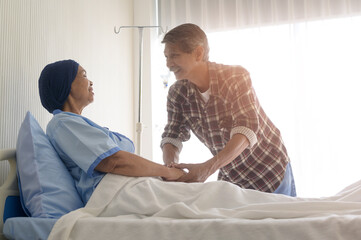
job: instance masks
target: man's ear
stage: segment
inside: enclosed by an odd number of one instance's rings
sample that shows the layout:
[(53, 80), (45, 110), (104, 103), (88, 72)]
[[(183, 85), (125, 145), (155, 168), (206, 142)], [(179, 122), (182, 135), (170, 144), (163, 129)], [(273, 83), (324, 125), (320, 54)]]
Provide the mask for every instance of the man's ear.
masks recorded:
[(194, 51), (196, 58), (197, 61), (203, 61), (204, 51), (204, 50), (203, 46), (199, 45), (200, 46), (196, 47)]

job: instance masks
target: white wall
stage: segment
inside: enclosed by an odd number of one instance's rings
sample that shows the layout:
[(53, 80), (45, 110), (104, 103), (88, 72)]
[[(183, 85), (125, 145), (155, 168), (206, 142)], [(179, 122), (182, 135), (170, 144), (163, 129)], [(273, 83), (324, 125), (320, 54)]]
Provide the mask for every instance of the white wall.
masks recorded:
[[(0, 148), (15, 148), (18, 131), (27, 110), (31, 111), (44, 130), (51, 116), (41, 105), (38, 93), (38, 78), (43, 67), (48, 63), (64, 59), (73, 59), (77, 61), (87, 70), (88, 76), (94, 83), (95, 101), (83, 111), (83, 115), (90, 118), (99, 124), (120, 132), (134, 140), (134, 103), (133, 94), (134, 90), (133, 81), (133, 33), (124, 31), (121, 35), (116, 35), (113, 30), (114, 26), (133, 24), (133, 0), (105, 0), (101, 1), (93, 0), (34, 0), (30, 1), (16, 0), (0, 0)], [(7, 167), (4, 163), (0, 172), (0, 184), (6, 175)]]

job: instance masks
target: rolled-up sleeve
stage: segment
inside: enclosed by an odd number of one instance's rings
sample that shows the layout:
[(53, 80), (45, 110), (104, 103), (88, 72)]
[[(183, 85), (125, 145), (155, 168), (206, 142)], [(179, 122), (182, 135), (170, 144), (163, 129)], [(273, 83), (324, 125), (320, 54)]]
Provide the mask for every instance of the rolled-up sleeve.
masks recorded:
[[(260, 106), (257, 98), (251, 83), (250, 77), (248, 72), (245, 71), (239, 74), (238, 78), (243, 78), (242, 81), (232, 81), (232, 86), (228, 89), (230, 89), (229, 100), (231, 103), (231, 113), (233, 120), (231, 134), (231, 138), (234, 134), (238, 133), (242, 134), (247, 137), (247, 138), (250, 143), (250, 147), (257, 143), (257, 133), (259, 129)], [(237, 79), (237, 77), (233, 77), (233, 79)]]

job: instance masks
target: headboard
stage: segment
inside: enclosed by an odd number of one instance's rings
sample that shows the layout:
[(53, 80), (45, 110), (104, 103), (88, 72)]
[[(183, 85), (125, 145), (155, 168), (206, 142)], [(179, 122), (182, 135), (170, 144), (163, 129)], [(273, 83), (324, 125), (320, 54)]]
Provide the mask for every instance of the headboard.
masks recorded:
[(25, 215), (21, 207), (20, 201), (19, 194), (16, 169), (16, 149), (6, 149), (4, 150), (0, 150), (0, 161), (8, 160), (10, 166), (10, 170), (4, 184), (0, 186), (0, 239), (4, 239), (2, 232), (4, 223), (6, 219), (10, 217), (23, 216)]

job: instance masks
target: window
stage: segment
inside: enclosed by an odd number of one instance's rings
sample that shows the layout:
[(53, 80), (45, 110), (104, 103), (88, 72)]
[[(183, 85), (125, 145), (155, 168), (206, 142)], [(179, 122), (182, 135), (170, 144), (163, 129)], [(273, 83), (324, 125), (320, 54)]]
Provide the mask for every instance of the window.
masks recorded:
[[(290, 24), (251, 28), (233, 31), (208, 33), (210, 48), (210, 60), (221, 63), (242, 65), (249, 71), (257, 94), (264, 109), (276, 126), (280, 129), (291, 159), (297, 187), (298, 195), (304, 197), (317, 197), (333, 195), (349, 184), (359, 179), (359, 168), (361, 164), (359, 153), (361, 130), (361, 111), (359, 105), (361, 101), (361, 72), (359, 68), (361, 60), (361, 34), (359, 30), (361, 26), (361, 17), (350, 17)], [(156, 82), (153, 97), (155, 103), (153, 121), (158, 124), (153, 126), (154, 134), (154, 142), (160, 142), (160, 138), (166, 119), (166, 100), (167, 88)], [(192, 135), (190, 143), (186, 143), (180, 157), (182, 162), (201, 162), (211, 158), (210, 152), (204, 146), (200, 146), (196, 137)], [(171, 74), (163, 67), (160, 74), (164, 80), (170, 84), (174, 81)], [(156, 159), (161, 159), (161, 152), (159, 145), (155, 144), (154, 154)], [(164, 67), (163, 46), (159, 45), (159, 49), (161, 61)], [(216, 180), (215, 176), (210, 180)]]

